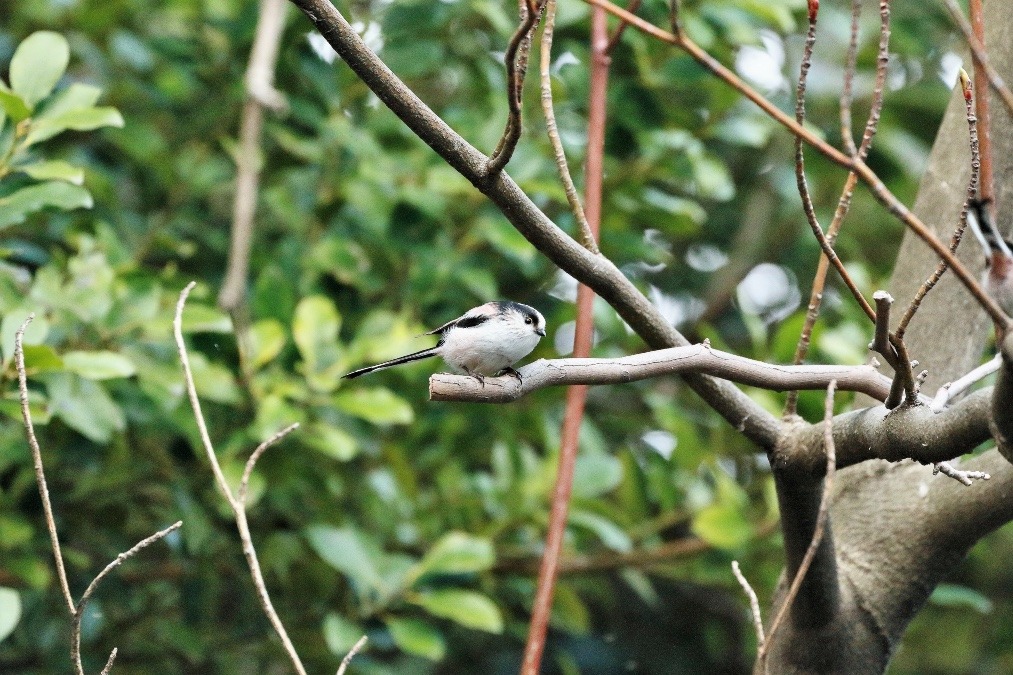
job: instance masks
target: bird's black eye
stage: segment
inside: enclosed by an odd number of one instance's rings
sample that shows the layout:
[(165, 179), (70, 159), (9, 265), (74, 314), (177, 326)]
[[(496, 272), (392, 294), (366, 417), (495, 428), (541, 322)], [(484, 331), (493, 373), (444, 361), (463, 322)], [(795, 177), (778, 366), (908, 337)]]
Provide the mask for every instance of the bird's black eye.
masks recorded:
[(526, 317), (528, 318), (525, 318), (525, 324), (529, 324), (528, 325), (532, 324), (532, 320), (530, 317)]

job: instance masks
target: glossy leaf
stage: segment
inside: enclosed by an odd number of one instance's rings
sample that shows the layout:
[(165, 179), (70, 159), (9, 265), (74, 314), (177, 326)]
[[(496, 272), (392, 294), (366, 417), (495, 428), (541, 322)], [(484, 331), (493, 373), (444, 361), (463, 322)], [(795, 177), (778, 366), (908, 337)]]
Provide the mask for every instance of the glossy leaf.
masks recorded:
[(416, 575), (421, 576), (425, 574), (456, 574), (478, 572), (488, 569), (495, 563), (495, 554), (492, 544), (488, 539), (477, 537), (461, 532), (450, 532), (442, 537), (429, 550), (416, 568)]
[(88, 131), (104, 127), (113, 127), (120, 128), (124, 126), (124, 121), (122, 115), (117, 109), (110, 107), (87, 107), (68, 110), (57, 115), (51, 116), (37, 120), (32, 126), (26, 138), (26, 144), (32, 144), (47, 140), (67, 130)]
[(453, 589), (445, 589), (420, 594), (411, 600), (433, 615), (451, 620), (465, 627), (492, 633), (502, 633), (504, 626), (502, 614), (494, 602), (485, 595), (472, 591)]
[(19, 622), (21, 617), (21, 602), (19, 593), (12, 588), (0, 587), (0, 643), (12, 632)]
[(22, 41), (16, 50), (10, 64), (10, 88), (23, 99), (28, 107), (33, 109), (37, 103), (50, 94), (55, 86), (66, 70), (69, 60), (69, 46), (66, 39), (60, 34), (50, 31), (37, 31)]
[(387, 619), (385, 623), (390, 631), (394, 643), (403, 651), (434, 661), (439, 661), (443, 659), (446, 653), (446, 644), (442, 633), (433, 626), (419, 619), (398, 617)]
[(82, 185), (84, 178), (84, 173), (83, 169), (61, 160), (49, 160), (20, 165), (14, 168), (37, 180), (59, 180), (78, 185)]
[(272, 319), (266, 319), (256, 322), (251, 326), (249, 334), (249, 346), (250, 352), (249, 357), (253, 368), (260, 368), (276, 358), (285, 345), (287, 340), (283, 325), (279, 321)]
[(93, 202), (90, 193), (82, 187), (61, 181), (50, 181), (22, 188), (0, 199), (0, 229), (24, 222), (28, 215), (47, 207), (53, 207), (65, 210), (80, 208), (92, 208)]
[(297, 306), (293, 323), (293, 338), (303, 358), (307, 379), (311, 387), (323, 391), (330, 391), (337, 386), (339, 374), (334, 368), (340, 353), (337, 340), (340, 324), (340, 316), (333, 302), (322, 296), (309, 296), (301, 300)]
[(351, 415), (358, 417), (374, 424), (384, 426), (398, 424), (409, 424), (414, 418), (414, 411), (406, 401), (387, 389), (383, 388), (376, 388), (368, 389), (356, 388), (343, 391), (333, 397), (333, 403), (339, 409)]
[(109, 351), (96, 351), (92, 352), (80, 351), (72, 351), (63, 354), (63, 361), (66, 369), (88, 379), (95, 380), (102, 380), (134, 376), (136, 370), (133, 363), (124, 355)]
[(365, 632), (359, 625), (348, 620), (338, 613), (330, 612), (325, 616), (322, 627), (324, 638), (328, 648), (331, 653), (343, 658), (362, 636)]

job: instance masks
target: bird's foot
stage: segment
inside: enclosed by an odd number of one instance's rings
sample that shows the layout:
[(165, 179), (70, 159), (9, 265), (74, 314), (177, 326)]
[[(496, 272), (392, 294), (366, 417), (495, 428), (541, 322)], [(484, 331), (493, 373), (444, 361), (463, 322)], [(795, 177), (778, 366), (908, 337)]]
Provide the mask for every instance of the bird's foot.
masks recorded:
[(500, 371), (499, 375), (508, 375), (512, 376), (516, 378), (519, 384), (523, 384), (523, 378), (519, 371), (509, 366)]
[(484, 376), (481, 374), (465, 367), (464, 369), (466, 374), (473, 377), (478, 380), (484, 389)]

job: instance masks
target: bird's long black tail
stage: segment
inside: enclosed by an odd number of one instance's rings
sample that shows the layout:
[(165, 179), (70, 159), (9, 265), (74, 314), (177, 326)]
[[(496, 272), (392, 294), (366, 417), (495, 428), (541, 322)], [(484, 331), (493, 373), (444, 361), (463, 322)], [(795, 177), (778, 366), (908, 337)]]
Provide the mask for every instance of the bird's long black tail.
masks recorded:
[(437, 355), (436, 347), (433, 347), (402, 356), (377, 364), (359, 369), (342, 376), (343, 378), (350, 379), (375, 371), (410, 362), (432, 357)]

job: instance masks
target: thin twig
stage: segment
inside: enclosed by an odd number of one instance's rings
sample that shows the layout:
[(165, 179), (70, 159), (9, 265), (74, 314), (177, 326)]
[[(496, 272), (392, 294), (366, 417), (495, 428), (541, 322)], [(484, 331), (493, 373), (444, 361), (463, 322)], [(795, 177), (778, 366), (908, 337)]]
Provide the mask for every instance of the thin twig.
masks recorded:
[(546, 0), (541, 0), (537, 5), (521, 0), (522, 13), (520, 24), (510, 40), (504, 56), (506, 71), (508, 106), (508, 118), (504, 132), (487, 163), (486, 172), (489, 176), (499, 173), (509, 161), (521, 136), (522, 128), (522, 112), (521, 107), (523, 85), (527, 56), (530, 46), (530, 39)]
[[(991, 125), (989, 88), (986, 84), (988, 79), (983, 63), (972, 53), (974, 67), (975, 111), (979, 128), (981, 164), (979, 197), (988, 204), (994, 201), (993, 170), (993, 155), (991, 141)], [(979, 44), (986, 50), (983, 16), (982, 0), (969, 0), (968, 7), (973, 34)]]
[[(959, 75), (963, 91), (969, 135), (971, 170), (966, 192), (967, 197), (961, 208), (957, 225), (951, 237), (950, 250), (955, 253), (967, 228), (969, 205), (976, 197), (979, 187), (979, 173), (984, 164), (980, 160), (978, 130), (973, 105), (973, 87), (967, 74), (962, 68)], [(946, 261), (942, 260), (927, 280), (920, 286), (898, 324), (895, 333), (899, 340), (903, 338), (909, 325), (927, 294), (933, 289), (948, 269)], [(986, 204), (982, 208), (989, 208)]]
[(981, 64), (988, 79), (991, 88), (999, 94), (1009, 111), (1013, 114), (1013, 94), (1002, 78), (992, 65), (988, 57), (985, 47), (975, 36), (973, 28), (964, 15), (956, 0), (941, 0), (962, 33), (969, 47), (974, 61)]
[(933, 465), (933, 475), (940, 473), (957, 481), (968, 487), (972, 486), (974, 480), (990, 480), (991, 476), (986, 472), (961, 470), (954, 467), (948, 462), (941, 462)]
[(858, 153), (853, 137), (852, 118), (853, 86), (854, 77), (857, 71), (857, 62), (858, 40), (862, 4), (862, 0), (852, 0), (852, 11), (849, 44), (845, 61), (844, 78), (839, 108), (842, 142), (846, 151), (853, 156)]
[(265, 107), (281, 112), (288, 106), (285, 98), (273, 85), (274, 75), (287, 5), (286, 0), (260, 0), (256, 32), (244, 81), (247, 95), (242, 112), (239, 143), (235, 156), (236, 168), (236, 182), (233, 208), (230, 249), (223, 283), (218, 296), (218, 305), (230, 313), (235, 312), (243, 302), (246, 291), (261, 166), (260, 142), (263, 125), (263, 111)]
[[(851, 111), (853, 78), (856, 67), (858, 22), (861, 6), (860, 0), (853, 0), (851, 34), (840, 107), (842, 137), (845, 147), (850, 154), (864, 160), (868, 153), (876, 130), (882, 105), (887, 66), (889, 61), (889, 6), (881, 1), (881, 12), (880, 39), (876, 74), (871, 106), (860, 146), (856, 149), (852, 135), (852, 116)], [(813, 330), (819, 315), (830, 261), (822, 251), (813, 281), (805, 319), (796, 348), (794, 363), (801, 364), (807, 354)], [(857, 174), (851, 169), (846, 179), (834, 214), (826, 233), (827, 243), (833, 248), (850, 206), (857, 180)], [(784, 416), (789, 417), (795, 415), (797, 410), (798, 392), (793, 391), (788, 393)]]
[(941, 386), (930, 405), (931, 409), (936, 412), (943, 410), (953, 399), (979, 381), (999, 370), (1002, 363), (1002, 353), (997, 353), (990, 361), (981, 365), (954, 381)]
[[(604, 54), (611, 54), (619, 43), (625, 30), (629, 24), (621, 20), (609, 39), (607, 44), (604, 49)], [(627, 11), (634, 14), (640, 7), (642, 0), (630, 0), (627, 5)]]
[(754, 590), (741, 571), (738, 561), (733, 560), (731, 564), (733, 573), (749, 600), (750, 610), (757, 639), (758, 647), (763, 645), (765, 642), (764, 632), (758, 599)]
[[(823, 253), (836, 270), (855, 299), (871, 321), (876, 321), (875, 312), (861, 292), (832, 247), (817, 219), (808, 186), (805, 171), (804, 146), (803, 139), (799, 136), (795, 136), (795, 170), (797, 186), (806, 218), (821, 247)], [(797, 88), (795, 118), (799, 126), (805, 123), (805, 95), (808, 72), (811, 66), (812, 55), (816, 37), (816, 27), (819, 3), (815, 0), (809, 0), (809, 26), (805, 42)]]
[(558, 130), (554, 112), (551, 79), (551, 54), (556, 8), (556, 0), (546, 0), (545, 15), (540, 54), (541, 101), (548, 136), (552, 147), (557, 168), (569, 205), (577, 224), (581, 244), (593, 253), (599, 253), (594, 235), (590, 228), (571, 176)]
[(245, 466), (241, 481), (237, 491), (237, 501), (245, 507), (248, 487), (248, 484), (256, 463), (264, 452), (271, 446), (299, 427), (299, 423), (294, 423), (289, 426), (277, 432), (260, 444), (254, 451), (249, 458)]
[(279, 637), (297, 673), (305, 675), (306, 671), (270, 599), (250, 533), (244, 504), (233, 495), (221, 469), (211, 442), (196, 390), (189, 359), (182, 332), (182, 315), (186, 300), (197, 282), (190, 282), (181, 292), (177, 303), (173, 325), (174, 335), (180, 360), (182, 365), (187, 393), (195, 418), (203, 445), (218, 486), (233, 512), (252, 580), (263, 610)]
[(1002, 327), (1009, 326), (1011, 320), (994, 299), (987, 294), (977, 279), (934, 233), (889, 190), (873, 170), (863, 161), (845, 154), (828, 143), (790, 117), (739, 78), (736, 74), (712, 57), (684, 34), (674, 35), (605, 0), (584, 0), (588, 3), (603, 9), (649, 35), (680, 48), (711, 72), (757, 105), (773, 119), (804, 140), (827, 158), (848, 170), (853, 170), (890, 214), (897, 218), (946, 262), (977, 303), (982, 306), (996, 324)]
[[(183, 521), (178, 521), (172, 525), (140, 541), (127, 551), (119, 554), (93, 579), (86, 589), (75, 607), (72, 625), (72, 658), (79, 672), (84, 672), (80, 654), (81, 624), (87, 604), (98, 585), (108, 574), (125, 561), (146, 547), (159, 540), (181, 527)], [(105, 668), (110, 668), (117, 652), (114, 650)]]
[(109, 675), (115, 660), (118, 653), (118, 649), (114, 647), (111, 652), (106, 664), (101, 671), (99, 675)]
[(789, 587), (788, 593), (772, 623), (766, 639), (760, 646), (758, 652), (758, 662), (761, 666), (761, 672), (765, 672), (768, 649), (772, 643), (777, 631), (782, 624), (796, 597), (822, 540), (827, 521), (833, 482), (836, 466), (836, 454), (833, 436), (833, 417), (836, 382), (831, 382), (827, 388), (824, 416), (824, 432), (823, 437), (826, 456), (826, 471), (821, 498), (812, 539)]
[(366, 635), (363, 635), (348, 652), (343, 659), (337, 671), (336, 675), (343, 675), (354, 657), (365, 645), (368, 639)]
[(69, 587), (43, 466), (40, 446), (35, 434), (29, 406), (27, 380), (24, 358), (23, 342), (25, 330), (34, 318), (34, 313), (30, 313), (15, 334), (15, 362), (18, 375), (22, 417), (33, 459), (33, 464), (37, 483), (39, 490), (61, 590), (71, 617), (75, 612), (75, 605)]

